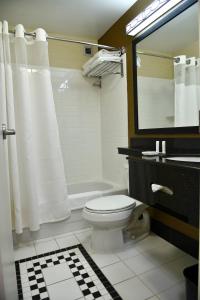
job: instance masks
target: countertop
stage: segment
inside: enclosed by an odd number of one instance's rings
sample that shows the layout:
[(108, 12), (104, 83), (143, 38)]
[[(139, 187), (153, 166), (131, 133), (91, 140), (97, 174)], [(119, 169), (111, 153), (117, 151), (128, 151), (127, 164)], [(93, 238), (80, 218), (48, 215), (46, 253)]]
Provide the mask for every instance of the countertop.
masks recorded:
[(194, 154), (184, 153), (185, 154), (177, 153), (172, 153), (164, 155), (154, 156), (146, 156), (142, 155), (141, 150), (139, 150), (131, 148), (120, 148), (122, 147), (118, 148), (118, 153), (124, 155), (128, 156), (131, 159), (136, 161), (147, 162), (153, 164), (167, 165), (176, 167), (180, 167), (190, 169), (196, 170), (200, 171), (200, 163), (192, 162), (172, 161), (167, 159), (167, 157), (175, 157), (180, 156), (178, 157), (195, 156), (195, 157), (200, 156), (200, 155), (196, 154), (192, 153)]

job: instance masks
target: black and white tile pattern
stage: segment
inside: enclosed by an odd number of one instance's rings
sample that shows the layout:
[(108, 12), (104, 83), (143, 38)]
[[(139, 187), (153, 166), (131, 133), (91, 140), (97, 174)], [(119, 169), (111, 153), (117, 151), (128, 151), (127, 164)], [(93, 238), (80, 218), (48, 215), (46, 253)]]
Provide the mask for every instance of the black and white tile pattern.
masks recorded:
[[(68, 278), (74, 278), (79, 289), (80, 296), (79, 299), (94, 300), (92, 299), (107, 300), (113, 299), (118, 300), (122, 300), (122, 299), (90, 256), (82, 245), (79, 244), (74, 246), (61, 249), (47, 253), (16, 261), (16, 270), (18, 289), (18, 293), (19, 299), (32, 299), (37, 300), (41, 299), (46, 300), (51, 299), (51, 293), (48, 285), (48, 281), (46, 275), (48, 269), (54, 272), (55, 271), (54, 283), (56, 283), (56, 266), (63, 264), (65, 271), (65, 265), (68, 272)], [(59, 277), (57, 282), (62, 280)]]

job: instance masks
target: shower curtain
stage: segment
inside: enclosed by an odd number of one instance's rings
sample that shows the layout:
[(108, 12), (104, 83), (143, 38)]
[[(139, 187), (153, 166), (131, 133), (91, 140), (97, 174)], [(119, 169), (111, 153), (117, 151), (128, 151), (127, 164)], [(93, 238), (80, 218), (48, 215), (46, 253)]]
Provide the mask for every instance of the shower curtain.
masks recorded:
[(185, 55), (182, 55), (175, 58), (180, 62), (174, 62), (174, 68), (175, 90), (175, 127), (194, 126), (198, 126), (199, 124), (200, 95), (200, 60), (193, 57), (187, 59)]
[(23, 228), (27, 227), (32, 231), (39, 230), (40, 224), (62, 220), (70, 216), (70, 211), (66, 187), (66, 183), (55, 110), (48, 57), (48, 44), (46, 40), (46, 33), (42, 28), (35, 31), (35, 38), (30, 37), (28, 39), (24, 37), (24, 29), (22, 25), (17, 25), (15, 29), (15, 36), (8, 35), (8, 23), (4, 21), (0, 26), (1, 33), (0, 42), (0, 81), (2, 84), (0, 97), (5, 109), (5, 122), (8, 128), (16, 128), (16, 136), (8, 137), (5, 143), (8, 150), (9, 173), (10, 189), (10, 197), (13, 209), (13, 221), (15, 230), (19, 234), (23, 232)]

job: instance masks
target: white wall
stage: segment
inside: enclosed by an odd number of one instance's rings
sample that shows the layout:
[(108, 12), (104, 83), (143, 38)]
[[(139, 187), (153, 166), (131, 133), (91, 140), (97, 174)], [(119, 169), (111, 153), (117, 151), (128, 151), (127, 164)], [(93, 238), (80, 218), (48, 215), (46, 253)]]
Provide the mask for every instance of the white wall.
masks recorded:
[(55, 103), (58, 122), (65, 169), (68, 184), (86, 181), (100, 180), (102, 178), (101, 161), (101, 145), (100, 122), (100, 89), (97, 87), (93, 87), (91, 83), (81, 75), (81, 71), (73, 69), (65, 69), (51, 68), (52, 80)]
[(127, 170), (124, 169), (124, 165), (128, 165), (126, 159), (124, 155), (119, 155), (117, 151), (118, 147), (128, 147), (128, 124), (127, 101), (127, 93), (126, 64), (125, 54), (123, 58), (124, 62), (124, 73), (125, 73), (123, 78), (119, 75), (111, 75), (104, 77), (102, 81), (101, 98), (101, 126), (102, 148), (102, 162), (103, 178), (116, 183), (124, 185), (126, 182)]
[(169, 79), (165, 79), (139, 76), (138, 81), (138, 101), (139, 123), (139, 129), (151, 128), (174, 127), (174, 81)]

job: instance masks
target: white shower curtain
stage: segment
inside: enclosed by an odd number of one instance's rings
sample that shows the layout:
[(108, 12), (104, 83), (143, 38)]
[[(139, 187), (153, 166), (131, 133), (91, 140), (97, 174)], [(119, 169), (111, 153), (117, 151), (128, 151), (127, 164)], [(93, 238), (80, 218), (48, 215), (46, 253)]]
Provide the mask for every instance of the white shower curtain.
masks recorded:
[(199, 124), (200, 90), (200, 60), (193, 57), (187, 59), (185, 55), (182, 55), (178, 57), (179, 62), (174, 62), (174, 68), (175, 90), (175, 127), (194, 126), (198, 126)]
[(28, 227), (32, 231), (39, 230), (40, 224), (62, 220), (70, 216), (70, 210), (68, 201), (64, 168), (62, 157), (52, 89), (48, 58), (48, 44), (46, 40), (46, 32), (42, 29), (36, 29), (36, 39), (30, 38), (27, 40), (24, 36), (24, 29), (22, 25), (17, 25), (15, 29), (15, 36), (8, 35), (8, 23), (3, 21), (3, 27), (1, 23), (0, 56), (1, 60), (0, 79), (2, 83), (2, 89), (0, 101), (4, 101), (5, 113), (5, 122), (9, 128), (16, 128), (16, 136), (8, 137), (7, 139), (10, 183), (10, 194), (13, 210), (13, 221), (15, 229), (17, 233), (22, 233), (24, 227)]

